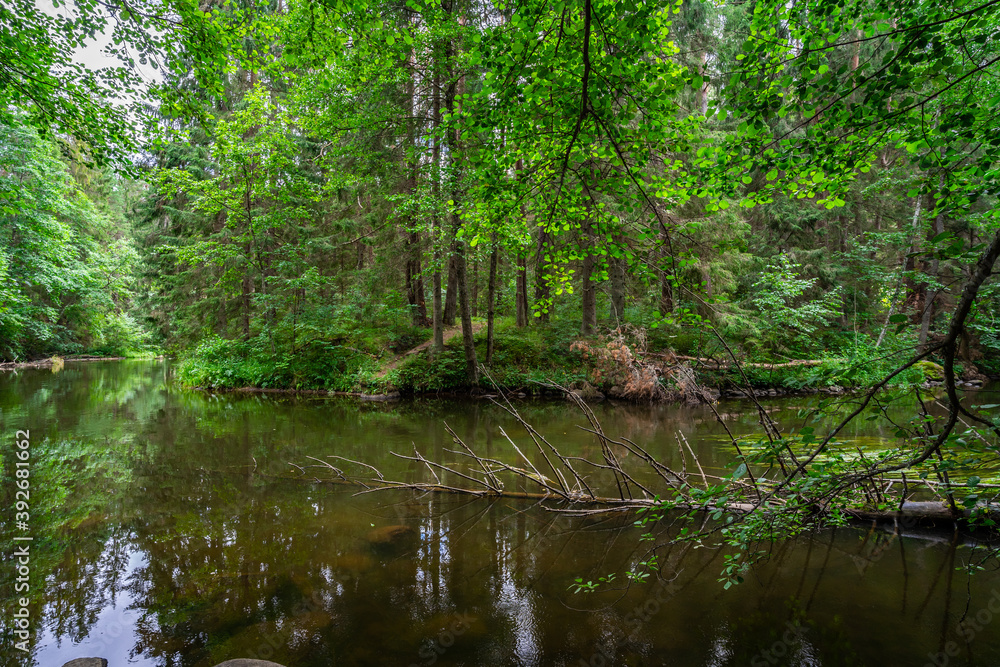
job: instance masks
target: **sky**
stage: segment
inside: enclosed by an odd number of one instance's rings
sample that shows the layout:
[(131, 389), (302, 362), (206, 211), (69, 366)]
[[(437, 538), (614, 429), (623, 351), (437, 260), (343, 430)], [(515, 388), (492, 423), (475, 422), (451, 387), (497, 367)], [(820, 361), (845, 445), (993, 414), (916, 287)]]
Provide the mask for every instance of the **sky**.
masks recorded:
[[(83, 65), (89, 69), (97, 69), (120, 66), (124, 64), (116, 58), (107, 55), (104, 51), (105, 46), (110, 42), (110, 30), (113, 24), (109, 24), (108, 29), (104, 34), (97, 35), (96, 39), (88, 44), (84, 48), (76, 50), (75, 57), (76, 62)], [(75, 3), (70, 0), (66, 2), (61, 2), (58, 8), (54, 7), (52, 0), (35, 0), (35, 7), (52, 16), (60, 15), (64, 16), (75, 15)], [(160, 79), (160, 74), (152, 66), (136, 63), (135, 69), (146, 83), (151, 83)]]

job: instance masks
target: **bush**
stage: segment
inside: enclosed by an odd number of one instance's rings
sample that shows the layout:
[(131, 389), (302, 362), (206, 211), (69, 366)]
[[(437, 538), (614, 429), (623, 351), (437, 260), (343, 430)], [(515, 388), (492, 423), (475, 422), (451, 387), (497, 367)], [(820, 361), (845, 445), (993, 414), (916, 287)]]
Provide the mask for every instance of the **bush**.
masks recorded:
[(448, 391), (457, 390), (468, 386), (464, 354), (462, 349), (449, 344), (435, 359), (431, 360), (429, 352), (415, 355), (400, 367), (397, 375), (398, 389), (402, 391), (415, 392)]
[(230, 340), (215, 336), (205, 340), (187, 357), (181, 361), (177, 373), (180, 381), (187, 385), (217, 388), (235, 388), (242, 387), (347, 390), (353, 389), (359, 376), (369, 371), (376, 364), (370, 356), (355, 348), (343, 345), (338, 341), (311, 341), (293, 353), (286, 351), (270, 352), (270, 343), (265, 337), (259, 337), (246, 342)]

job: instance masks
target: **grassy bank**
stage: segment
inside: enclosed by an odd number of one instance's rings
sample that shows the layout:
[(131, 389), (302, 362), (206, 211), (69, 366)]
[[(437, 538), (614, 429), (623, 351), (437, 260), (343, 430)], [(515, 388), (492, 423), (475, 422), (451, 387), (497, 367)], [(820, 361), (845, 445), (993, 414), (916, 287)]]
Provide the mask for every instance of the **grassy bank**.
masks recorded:
[[(680, 378), (669, 372), (678, 362), (663, 340), (639, 340), (633, 335), (580, 338), (576, 325), (556, 323), (545, 327), (515, 328), (512, 318), (497, 319), (493, 359), (485, 366), (487, 340), (484, 323), (477, 321), (475, 339), (478, 359), (486, 370), (476, 387), (468, 385), (460, 330), (450, 328), (444, 350), (436, 356), (430, 352), (430, 330), (412, 327), (378, 328), (358, 327), (324, 339), (307, 340), (291, 349), (273, 351), (266, 336), (242, 342), (210, 337), (181, 359), (177, 376), (185, 385), (217, 389), (251, 388), (413, 394), (503, 390), (536, 394), (544, 391), (543, 383), (551, 383), (639, 401), (682, 394), (684, 381), (724, 390), (745, 388), (744, 375), (752, 388), (800, 391), (829, 388), (857, 389), (870, 386), (892, 370), (902, 357), (869, 345), (857, 345), (836, 351), (838, 356), (805, 362), (747, 360), (740, 369), (716, 355), (717, 361), (683, 361), (693, 371)], [(939, 378), (940, 367), (924, 361), (896, 377), (896, 384), (914, 385)], [(659, 351), (645, 357), (633, 351), (646, 344)]]
[[(469, 391), (460, 335), (455, 335), (446, 342), (443, 352), (432, 358), (429, 349), (406, 355), (410, 350), (430, 340), (432, 331), (416, 327), (368, 328), (360, 327), (327, 339), (307, 341), (292, 350), (271, 351), (268, 340), (261, 337), (245, 341), (233, 341), (220, 338), (208, 339), (182, 358), (178, 370), (178, 378), (186, 385), (225, 389), (245, 387), (330, 390), (381, 393), (396, 391), (407, 393)], [(568, 385), (585, 379), (587, 375), (582, 366), (582, 354), (569, 349), (576, 337), (568, 327), (515, 329), (512, 318), (500, 318), (496, 327), (493, 359), (488, 369), (490, 377), (504, 388), (532, 390), (538, 381), (552, 381)], [(486, 326), (480, 326), (475, 336), (478, 357), (482, 362), (486, 355)], [(491, 389), (490, 379), (483, 377), (479, 387)]]

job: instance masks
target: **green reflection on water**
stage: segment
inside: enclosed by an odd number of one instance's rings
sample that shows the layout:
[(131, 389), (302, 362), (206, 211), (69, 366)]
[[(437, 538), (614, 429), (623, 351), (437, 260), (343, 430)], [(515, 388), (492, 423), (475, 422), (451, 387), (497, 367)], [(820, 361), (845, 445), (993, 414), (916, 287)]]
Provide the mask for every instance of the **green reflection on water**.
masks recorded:
[[(357, 496), (352, 488), (284, 479), (294, 464), (334, 454), (373, 463), (396, 479), (418, 478), (424, 471), (389, 454), (419, 448), (427, 457), (454, 460), (444, 422), (479, 451), (517, 466), (517, 455), (498, 431), (517, 432), (511, 417), (485, 402), (420, 400), (381, 405), (346, 399), (204, 394), (175, 388), (165, 362), (70, 363), (59, 375), (37, 370), (0, 376), (0, 431), (4, 440), (2, 589), (4, 602), (2, 665), (58, 665), (74, 656), (101, 655), (140, 665), (207, 667), (229, 658), (255, 656), (302, 667), (334, 665), (581, 665), (924, 664), (949, 641), (957, 641), (962, 653), (948, 664), (996, 664), (1000, 659), (1000, 623), (986, 623), (967, 645), (956, 626), (967, 606), (972, 616), (985, 609), (1000, 580), (989, 572), (968, 582), (956, 569), (970, 549), (928, 539), (842, 529), (772, 546), (772, 560), (744, 585), (724, 593), (716, 581), (722, 555), (717, 551), (676, 547), (660, 549), (665, 575), (677, 580), (590, 595), (572, 595), (566, 588), (576, 575), (590, 578), (625, 569), (646, 557), (630, 516), (573, 520), (524, 503), (389, 493)], [(607, 432), (629, 437), (672, 466), (680, 464), (675, 433), (684, 432), (708, 470), (724, 470), (732, 458), (728, 438), (708, 410), (686, 406), (628, 406), (604, 404), (595, 409)], [(28, 660), (13, 648), (9, 613), (13, 610), (12, 434), (23, 427), (32, 433), (32, 609), (40, 635)], [(554, 401), (519, 404), (522, 414), (567, 454), (597, 458), (600, 446), (576, 425), (586, 423), (568, 404)], [(758, 417), (746, 403), (719, 406), (735, 434), (753, 434)], [(400, 525), (412, 528), (411, 538), (373, 548), (372, 530)], [(874, 447), (892, 436), (867, 422), (843, 435)], [(789, 429), (804, 398), (773, 400), (774, 415)]]

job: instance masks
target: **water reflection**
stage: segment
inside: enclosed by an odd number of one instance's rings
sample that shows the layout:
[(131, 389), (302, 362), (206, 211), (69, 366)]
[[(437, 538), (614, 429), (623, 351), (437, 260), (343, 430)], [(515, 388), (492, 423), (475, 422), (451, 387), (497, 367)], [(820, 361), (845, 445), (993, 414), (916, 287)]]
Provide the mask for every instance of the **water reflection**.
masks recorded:
[[(957, 568), (978, 554), (946, 536), (896, 536), (878, 530), (840, 529), (770, 546), (770, 561), (738, 589), (724, 592), (717, 580), (723, 553), (690, 545), (659, 548), (663, 579), (629, 587), (619, 574), (650, 555), (629, 515), (576, 520), (524, 502), (396, 493), (355, 495), (355, 488), (285, 479), (291, 462), (334, 454), (377, 463), (398, 478), (423, 473), (388, 453), (413, 449), (448, 461), (450, 444), (443, 422), (489, 455), (516, 462), (498, 428), (514, 431), (505, 413), (482, 403), (417, 401), (391, 406), (312, 398), (205, 395), (172, 387), (164, 363), (70, 364), (58, 375), (36, 370), (0, 379), (0, 425), (4, 434), (30, 427), (35, 460), (33, 532), (33, 614), (42, 619), (32, 654), (26, 658), (14, 648), (7, 614), (2, 621), (1, 664), (58, 666), (72, 657), (101, 654), (115, 665), (208, 667), (229, 658), (255, 656), (302, 667), (339, 665), (768, 665), (928, 664), (954, 642), (959, 654), (947, 663), (987, 665), (1000, 663), (1000, 624), (990, 606), (1000, 578), (984, 572), (971, 579)], [(691, 407), (598, 406), (606, 431), (627, 436), (668, 460), (677, 455), (673, 435), (682, 430), (707, 464), (722, 470), (732, 458), (710, 413)], [(571, 407), (557, 402), (524, 405), (522, 413), (570, 454), (586, 456), (596, 445)], [(13, 609), (10, 517), (4, 513), (1, 583), (6, 610)], [(575, 595), (567, 589), (575, 577), (593, 580), (618, 571), (617, 590)], [(750, 433), (757, 419), (738, 404), (724, 404), (732, 429)], [(783, 413), (806, 399), (775, 401)], [(858, 426), (857, 437), (888, 437)], [(4, 507), (11, 505), (9, 477), (4, 479)], [(4, 449), (4, 471), (10, 471), (9, 449)]]

